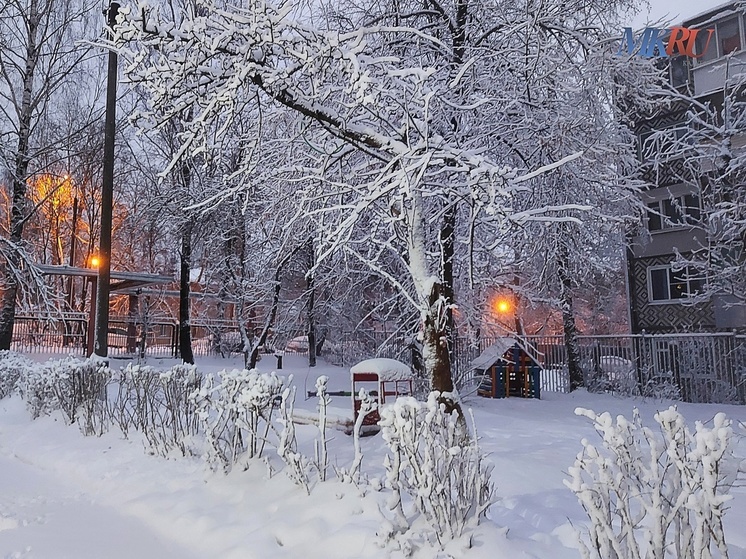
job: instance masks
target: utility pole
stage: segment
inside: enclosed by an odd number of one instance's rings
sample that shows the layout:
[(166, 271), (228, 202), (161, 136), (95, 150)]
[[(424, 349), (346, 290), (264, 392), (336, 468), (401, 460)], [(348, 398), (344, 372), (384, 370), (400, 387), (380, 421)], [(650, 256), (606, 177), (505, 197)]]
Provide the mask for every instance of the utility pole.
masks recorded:
[[(109, 295), (110, 291), (111, 247), (113, 190), (116, 101), (117, 71), (117, 54), (112, 48), (108, 54), (107, 93), (106, 100), (104, 153), (102, 187), (101, 225), (99, 255), (100, 262), (98, 272), (96, 306), (95, 346), (94, 353), (101, 357), (107, 357), (108, 353)], [(112, 35), (119, 7), (119, 2), (111, 1), (107, 14), (107, 23)]]

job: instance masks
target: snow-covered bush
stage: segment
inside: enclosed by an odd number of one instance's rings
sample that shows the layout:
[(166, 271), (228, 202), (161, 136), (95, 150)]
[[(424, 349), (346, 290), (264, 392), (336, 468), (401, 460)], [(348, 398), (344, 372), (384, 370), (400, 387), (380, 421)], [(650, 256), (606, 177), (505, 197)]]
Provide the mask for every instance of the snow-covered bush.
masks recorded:
[(687, 379), (686, 401), (696, 403), (741, 404), (738, 387), (728, 381), (711, 378), (697, 378)]
[(151, 366), (133, 364), (129, 363), (116, 377), (116, 391), (110, 403), (110, 416), (126, 438), (131, 428), (147, 435), (157, 429), (160, 417), (158, 398), (160, 372)]
[(58, 409), (62, 411), (66, 421), (71, 424), (82, 418), (81, 428), (86, 435), (103, 433), (107, 424), (107, 415), (106, 388), (112, 376), (106, 361), (96, 358), (82, 359), (69, 357), (61, 360), (51, 360), (34, 367), (30, 367), (23, 371), (18, 381), (18, 389), (34, 419)]
[(352, 465), (350, 469), (340, 468), (337, 471), (337, 476), (344, 482), (349, 482), (356, 483), (359, 481), (360, 469), (362, 464), (363, 456), (360, 441), (361, 433), (363, 422), (366, 416), (378, 408), (377, 400), (372, 397), (363, 387), (359, 392), (360, 407), (353, 429), (353, 436), (355, 456)]
[(33, 419), (46, 415), (59, 408), (59, 404), (53, 388), (52, 379), (45, 375), (41, 366), (37, 366), (19, 371), (20, 375), (17, 382), (17, 387), (18, 391)]
[(153, 434), (156, 439), (165, 450), (174, 447), (179, 448), (184, 455), (186, 452), (185, 441), (189, 437), (197, 433), (199, 426), (197, 411), (194, 400), (189, 397), (200, 389), (202, 379), (195, 365), (179, 364), (159, 375), (162, 398), (163, 412), (160, 431)]
[(405, 532), (411, 525), (404, 509), (403, 493), (407, 495), (428, 523), (433, 535), (442, 545), (447, 541), (461, 536), (469, 524), (476, 524), (482, 514), (492, 502), (491, 468), (486, 463), (479, 447), (476, 432), (471, 436), (459, 421), (458, 413), (446, 413), (444, 404), (439, 403), (440, 392), (431, 392), (426, 404), (410, 397), (399, 398), (395, 403), (380, 410), (382, 434), (390, 452), (385, 459), (388, 485), (393, 493), (387, 507), (394, 513), (394, 532)]
[(641, 393), (644, 398), (649, 398), (657, 400), (681, 400), (681, 392), (679, 388), (673, 381), (673, 375), (669, 373), (666, 375), (659, 375), (649, 379), (643, 386)]
[(4, 350), (0, 352), (0, 399), (9, 395), (15, 390), (20, 377), (26, 373), (26, 371), (32, 367), (33, 363), (23, 355), (10, 351)]
[(310, 495), (309, 468), (309, 461), (297, 449), (297, 443), (293, 418), (294, 401), (296, 392), (295, 387), (288, 387), (283, 390), (281, 398), (280, 409), (281, 416), (278, 420), (282, 426), (277, 447), (277, 453), (286, 465), (285, 472), (292, 481), (305, 489), (306, 493)]
[(109, 424), (107, 388), (111, 380), (112, 373), (106, 361), (93, 357), (85, 360), (71, 361), (69, 370), (63, 384), (67, 382), (69, 389), (62, 391), (73, 395), (73, 401), (68, 401), (60, 397), (63, 408), (67, 406), (72, 413), (67, 415), (71, 420), (76, 419), (81, 423), (80, 427), (85, 435), (100, 435), (107, 430)]
[(590, 418), (603, 441), (600, 448), (583, 439), (583, 451), (578, 454), (574, 466), (569, 469), (570, 479), (564, 483), (575, 493), (590, 519), (589, 540), (580, 540), (584, 558), (611, 559), (648, 558), (709, 559), (713, 557), (728, 558), (722, 522), (731, 481), (738, 468), (728, 447), (733, 434), (731, 423), (721, 412), (715, 416), (712, 429), (697, 421), (693, 434), (674, 406), (655, 415), (659, 433), (643, 426), (638, 410), (634, 410), (632, 422), (620, 415), (615, 422), (609, 413), (597, 414), (592, 411), (578, 408), (575, 413)]
[(165, 455), (171, 448), (177, 448), (186, 454), (186, 439), (197, 432), (198, 424), (195, 405), (189, 396), (201, 386), (201, 378), (194, 365), (179, 364), (166, 371), (162, 371), (149, 366), (130, 364), (119, 373), (117, 390), (111, 401), (111, 415), (114, 422), (126, 437), (131, 428), (143, 433), (152, 451)]
[(206, 458), (213, 466), (220, 466), (227, 471), (245, 454), (248, 458), (261, 457), (271, 426), (271, 418), (274, 408), (282, 396), (285, 381), (274, 373), (260, 373), (255, 370), (224, 370), (219, 373), (220, 379), (216, 385), (214, 376), (208, 375), (200, 387), (192, 392), (189, 398), (194, 405), (207, 443)]
[(57, 361), (49, 361), (43, 365), (43, 372), (52, 383), (52, 389), (56, 396), (61, 410), (70, 424), (82, 419), (81, 428), (86, 435), (100, 434), (105, 430), (107, 423), (107, 402), (106, 388), (111, 378), (111, 373), (106, 361), (98, 358), (93, 357), (88, 359), (69, 358)]

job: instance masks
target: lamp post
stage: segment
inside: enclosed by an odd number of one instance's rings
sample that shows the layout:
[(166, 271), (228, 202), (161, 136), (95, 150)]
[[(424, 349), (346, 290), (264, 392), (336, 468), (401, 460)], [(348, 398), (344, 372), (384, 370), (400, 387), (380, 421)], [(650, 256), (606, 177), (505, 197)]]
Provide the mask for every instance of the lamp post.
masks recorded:
[[(71, 193), (73, 198), (72, 219), (70, 242), (69, 261), (69, 266), (71, 267), (75, 266), (76, 254), (77, 227), (79, 208), (79, 203), (77, 193), (77, 188), (70, 178), (66, 175), (66, 180), (70, 181), (71, 186)], [(70, 311), (74, 311), (74, 291), (73, 276), (71, 275), (68, 282), (68, 307)]]
[[(107, 358), (108, 352), (109, 295), (110, 289), (111, 251), (114, 157), (116, 106), (117, 66), (117, 53), (111, 48), (108, 55), (107, 87), (102, 191), (101, 226), (99, 251), (98, 284), (96, 303), (95, 342), (94, 352), (98, 356)], [(119, 6), (117, 2), (111, 0), (107, 14), (107, 23), (111, 32), (115, 24)]]
[[(87, 357), (90, 357), (94, 351), (94, 341), (95, 337), (94, 332), (94, 326), (96, 323), (96, 318), (97, 314), (96, 310), (98, 279), (96, 275), (88, 278), (91, 284), (91, 301), (89, 310), (89, 314), (87, 336)], [(89, 263), (90, 268), (98, 268), (100, 264), (100, 259), (96, 256), (91, 256)]]

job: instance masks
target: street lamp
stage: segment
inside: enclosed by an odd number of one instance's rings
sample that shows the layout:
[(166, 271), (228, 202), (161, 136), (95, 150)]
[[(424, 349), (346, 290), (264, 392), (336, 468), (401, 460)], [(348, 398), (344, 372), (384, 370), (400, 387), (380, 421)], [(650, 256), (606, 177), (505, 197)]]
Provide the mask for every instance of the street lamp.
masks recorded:
[[(101, 207), (99, 247), (100, 265), (98, 269), (98, 291), (96, 301), (95, 346), (95, 353), (100, 357), (108, 357), (108, 337), (111, 249), (115, 142), (116, 118), (117, 55), (115, 49), (110, 49), (108, 55), (106, 106), (105, 115)], [(107, 22), (112, 38), (120, 3), (110, 0), (109, 7), (107, 11)]]
[(504, 297), (499, 297), (495, 302), (495, 310), (499, 313), (497, 314), (505, 315), (511, 312), (512, 306), (511, 302), (508, 298)]
[(511, 323), (514, 324), (513, 328), (518, 335), (522, 335), (522, 326), (518, 315), (517, 304), (517, 295), (512, 292), (505, 292), (496, 295), (492, 301), (490, 306), (493, 313), (501, 324), (510, 328)]
[[(91, 286), (89, 313), (87, 335), (87, 356), (90, 357), (94, 351), (96, 312), (96, 305), (98, 294), (98, 278), (96, 274), (87, 278)], [(101, 263), (100, 259), (98, 255), (92, 255), (89, 259), (89, 268), (92, 269), (98, 270)]]

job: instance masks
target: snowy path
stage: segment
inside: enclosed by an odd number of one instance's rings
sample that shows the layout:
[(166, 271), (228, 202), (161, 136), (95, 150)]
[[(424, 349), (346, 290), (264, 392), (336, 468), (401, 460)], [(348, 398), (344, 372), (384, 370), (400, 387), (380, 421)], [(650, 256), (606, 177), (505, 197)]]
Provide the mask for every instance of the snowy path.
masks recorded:
[(346, 559), (353, 557), (379, 557), (380, 549), (372, 544), (379, 522), (375, 500), (360, 501), (358, 490), (351, 485), (322, 484), (313, 493), (325, 506), (320, 507), (281, 473), (267, 483), (267, 470), (260, 462), (245, 472), (240, 467), (228, 475), (208, 471), (201, 459), (180, 457), (168, 460), (145, 454), (142, 443), (124, 440), (114, 430), (101, 437), (83, 437), (76, 426), (67, 426), (49, 416), (32, 421), (19, 398), (0, 399), (0, 559), (263, 559), (267, 558)]
[(129, 559), (133, 557), (172, 559), (193, 557), (188, 551), (158, 536), (143, 522), (122, 514), (115, 509), (97, 504), (93, 498), (54, 474), (26, 461), (18, 455), (6, 455), (3, 450), (0, 460), (0, 554), (3, 558), (69, 559)]

